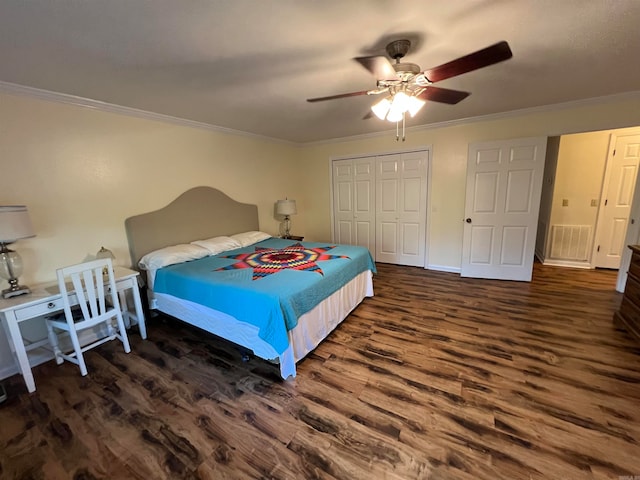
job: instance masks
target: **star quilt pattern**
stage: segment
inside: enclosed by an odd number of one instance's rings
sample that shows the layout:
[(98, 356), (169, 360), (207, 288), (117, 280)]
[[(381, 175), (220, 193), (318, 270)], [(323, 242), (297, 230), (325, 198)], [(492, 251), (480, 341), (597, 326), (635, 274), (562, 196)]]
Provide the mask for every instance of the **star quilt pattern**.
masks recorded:
[(239, 260), (233, 264), (218, 269), (215, 271), (252, 268), (253, 272), (252, 280), (257, 280), (285, 269), (314, 272), (325, 275), (317, 262), (343, 258), (350, 259), (345, 255), (333, 255), (326, 253), (337, 246), (313, 247), (306, 247), (299, 242), (280, 249), (256, 247), (254, 252), (244, 253), (221, 257)]

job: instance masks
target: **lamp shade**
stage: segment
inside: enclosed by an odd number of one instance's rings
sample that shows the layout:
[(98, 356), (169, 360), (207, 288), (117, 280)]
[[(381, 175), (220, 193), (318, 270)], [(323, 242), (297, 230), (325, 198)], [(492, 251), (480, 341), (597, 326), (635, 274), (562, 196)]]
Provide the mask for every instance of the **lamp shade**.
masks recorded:
[(375, 104), (371, 108), (372, 112), (381, 120), (385, 119), (388, 112), (392, 103), (389, 96), (389, 98), (384, 98)]
[(283, 215), (287, 216), (297, 214), (296, 204), (295, 200), (286, 199), (284, 200), (278, 200), (276, 204), (276, 214)]
[(111, 250), (107, 249), (103, 246), (102, 246), (96, 255), (96, 259), (100, 259), (109, 258), (113, 260), (115, 260), (115, 256)]
[(34, 237), (35, 235), (33, 228), (26, 206), (22, 205), (14, 206), (0, 206), (0, 242), (7, 243), (11, 243), (24, 238)]

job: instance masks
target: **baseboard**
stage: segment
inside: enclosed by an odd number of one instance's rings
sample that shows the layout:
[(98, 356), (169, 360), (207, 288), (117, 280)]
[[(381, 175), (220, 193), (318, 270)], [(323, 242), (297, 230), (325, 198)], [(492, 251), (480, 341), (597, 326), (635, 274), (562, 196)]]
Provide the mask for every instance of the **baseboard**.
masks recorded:
[(453, 273), (458, 273), (458, 275), (461, 271), (461, 267), (455, 267), (443, 265), (440, 265), (428, 264), (426, 268), (426, 269), (431, 270), (444, 272)]
[[(46, 347), (35, 348), (28, 353), (29, 362), (32, 368), (51, 360), (54, 360), (55, 357), (52, 351), (49, 346)], [(80, 332), (80, 339), (82, 346), (96, 341), (106, 335), (106, 328), (105, 330), (91, 331)], [(6, 365), (0, 368), (0, 381), (20, 373), (17, 363), (10, 365)], [(70, 341), (65, 338), (65, 334), (60, 334), (60, 345), (64, 351), (72, 348)]]
[(0, 370), (0, 381), (10, 377), (18, 373), (18, 369), (16, 365), (10, 365), (12, 366), (7, 366), (1, 369)]
[(593, 269), (592, 265), (586, 261), (575, 261), (565, 260), (549, 259), (542, 261), (543, 265), (556, 266), (577, 268), (586, 269)]
[[(29, 362), (32, 368), (33, 368), (41, 364), (54, 359), (53, 351), (49, 351), (43, 348), (39, 348), (28, 352)], [(1, 369), (0, 370), (0, 380), (8, 378), (12, 376), (20, 373), (18, 366), (14, 364), (15, 365), (8, 365)]]

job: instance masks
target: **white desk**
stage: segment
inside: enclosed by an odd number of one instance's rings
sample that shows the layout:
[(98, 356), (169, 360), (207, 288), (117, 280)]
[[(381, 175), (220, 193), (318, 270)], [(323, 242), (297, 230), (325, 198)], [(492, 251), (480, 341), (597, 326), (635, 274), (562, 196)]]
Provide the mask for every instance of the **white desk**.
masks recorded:
[[(41, 317), (63, 310), (62, 301), (57, 282), (49, 282), (30, 287), (31, 293), (6, 299), (0, 298), (0, 312), (9, 343), (27, 387), (30, 393), (36, 390), (35, 383), (26, 351), (49, 344), (47, 339), (26, 345), (20, 331), (20, 322), (34, 318)], [(137, 281), (139, 272), (121, 267), (114, 267), (116, 286), (123, 315), (126, 325), (137, 324), (142, 338), (147, 339), (145, 320)], [(126, 292), (130, 290), (134, 305), (134, 313), (129, 309)]]

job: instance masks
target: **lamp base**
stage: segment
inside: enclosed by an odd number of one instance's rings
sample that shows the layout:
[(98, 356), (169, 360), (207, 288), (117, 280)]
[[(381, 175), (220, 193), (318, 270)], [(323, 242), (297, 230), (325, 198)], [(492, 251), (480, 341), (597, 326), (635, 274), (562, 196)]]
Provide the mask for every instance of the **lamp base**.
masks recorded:
[(288, 215), (285, 215), (285, 217), (283, 221), (280, 226), (280, 233), (282, 238), (289, 238), (290, 236), (290, 229), (291, 223), (290, 219)]
[(12, 297), (21, 295), (31, 293), (31, 292), (29, 288), (25, 286), (15, 285), (16, 286), (11, 286), (10, 288), (2, 290), (2, 297), (6, 299)]

